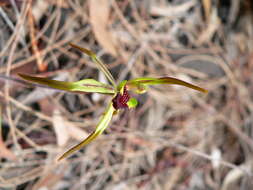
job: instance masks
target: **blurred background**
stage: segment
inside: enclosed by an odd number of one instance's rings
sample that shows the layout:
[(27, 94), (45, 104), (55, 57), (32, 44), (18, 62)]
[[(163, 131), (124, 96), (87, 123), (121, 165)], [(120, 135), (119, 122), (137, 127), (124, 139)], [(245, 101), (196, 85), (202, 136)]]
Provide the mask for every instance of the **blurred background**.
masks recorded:
[[(197, 190), (222, 190), (253, 189), (252, 175), (253, 157), (253, 76), (253, 6), (251, 0), (28, 0), (0, 0), (0, 119), (1, 123), (0, 152), (0, 189), (34, 190), (99, 189), (119, 190), (132, 189)], [(75, 81), (86, 78), (93, 78), (103, 82), (107, 82), (104, 76), (87, 56), (69, 46), (69, 41), (94, 51), (107, 66), (117, 81), (144, 76), (156, 77), (169, 76), (184, 80), (208, 89), (209, 93), (205, 94), (183, 87), (165, 85), (153, 87), (147, 93), (137, 97), (140, 103), (135, 110), (124, 110), (113, 119), (105, 133), (80, 151), (60, 162), (55, 161), (62, 153), (85, 138), (94, 129), (110, 98), (104, 95), (92, 94), (74, 94), (25, 85), (17, 81), (17, 73), (23, 73), (65, 81)]]

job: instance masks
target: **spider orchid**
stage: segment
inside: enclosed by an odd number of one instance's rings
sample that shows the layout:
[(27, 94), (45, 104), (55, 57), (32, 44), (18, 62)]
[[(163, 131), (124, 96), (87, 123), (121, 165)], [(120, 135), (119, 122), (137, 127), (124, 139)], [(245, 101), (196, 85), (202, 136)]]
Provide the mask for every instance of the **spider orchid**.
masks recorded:
[(91, 133), (88, 137), (78, 144), (71, 148), (62, 155), (58, 160), (65, 158), (74, 152), (79, 150), (83, 147), (91, 142), (105, 130), (108, 126), (114, 114), (118, 113), (119, 110), (124, 109), (128, 109), (136, 107), (138, 103), (136, 99), (131, 97), (129, 93), (130, 91), (134, 93), (139, 94), (145, 93), (150, 85), (165, 84), (173, 84), (180, 85), (205, 93), (209, 92), (202, 88), (197, 86), (172, 77), (152, 78), (150, 77), (138, 78), (130, 80), (125, 80), (121, 82), (117, 85), (115, 80), (109, 71), (106, 67), (98, 58), (95, 53), (89, 50), (70, 43), (71, 46), (78, 49), (87, 55), (96, 63), (98, 67), (105, 75), (111, 84), (112, 85), (105, 84), (100, 82), (93, 79), (85, 79), (75, 82), (66, 82), (54, 80), (38, 77), (30, 76), (23, 74), (18, 74), (21, 78), (30, 82), (65, 91), (80, 93), (85, 92), (98, 93), (110, 95), (112, 96), (112, 98), (104, 113), (100, 119), (96, 127), (95, 131)]

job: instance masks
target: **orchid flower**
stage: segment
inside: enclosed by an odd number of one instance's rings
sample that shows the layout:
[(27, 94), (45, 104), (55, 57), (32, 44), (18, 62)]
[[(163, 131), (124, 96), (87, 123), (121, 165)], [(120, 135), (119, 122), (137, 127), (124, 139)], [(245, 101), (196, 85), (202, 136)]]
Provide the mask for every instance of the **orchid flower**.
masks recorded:
[(129, 92), (140, 94), (145, 93), (150, 85), (167, 84), (172, 84), (184, 86), (204, 93), (208, 92), (207, 90), (197, 86), (172, 77), (153, 78), (149, 77), (138, 78), (130, 80), (125, 80), (121, 82), (117, 85), (115, 80), (109, 71), (103, 63), (99, 59), (96, 54), (89, 50), (70, 43), (71, 46), (78, 49), (87, 55), (96, 63), (98, 67), (105, 75), (111, 85), (100, 82), (93, 79), (85, 79), (75, 82), (66, 82), (31, 76), (23, 74), (19, 74), (20, 77), (25, 80), (30, 82), (65, 91), (79, 93), (86, 92), (99, 93), (108, 95), (113, 96), (107, 107), (104, 113), (101, 117), (96, 127), (95, 131), (91, 133), (88, 137), (78, 144), (71, 148), (62, 155), (58, 160), (65, 158), (76, 151), (80, 150), (83, 147), (91, 142), (105, 130), (108, 126), (114, 114), (117, 114), (119, 110), (124, 109), (128, 109), (136, 107), (138, 103), (136, 99), (130, 96)]

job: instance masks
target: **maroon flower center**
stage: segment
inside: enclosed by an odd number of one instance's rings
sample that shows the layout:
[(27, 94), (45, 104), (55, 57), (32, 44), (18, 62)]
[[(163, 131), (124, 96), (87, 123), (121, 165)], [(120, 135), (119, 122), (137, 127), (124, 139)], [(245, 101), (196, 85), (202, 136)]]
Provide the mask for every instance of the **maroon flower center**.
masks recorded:
[(121, 93), (119, 93), (113, 98), (112, 103), (113, 101), (113, 106), (116, 110), (121, 109), (128, 108), (127, 102), (129, 101), (130, 97), (130, 96), (127, 90), (126, 91), (126, 87), (124, 87), (124, 91), (122, 96)]

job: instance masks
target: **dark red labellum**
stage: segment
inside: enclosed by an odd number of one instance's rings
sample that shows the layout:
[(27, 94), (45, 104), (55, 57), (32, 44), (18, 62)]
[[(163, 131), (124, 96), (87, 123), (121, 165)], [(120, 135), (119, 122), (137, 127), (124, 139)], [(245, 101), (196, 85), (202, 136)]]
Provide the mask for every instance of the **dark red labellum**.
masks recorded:
[(130, 97), (130, 96), (127, 90), (126, 91), (126, 87), (124, 87), (124, 91), (122, 96), (119, 92), (113, 99), (112, 102), (113, 102), (113, 106), (116, 110), (121, 109), (129, 108), (128, 107), (127, 102), (129, 101)]

